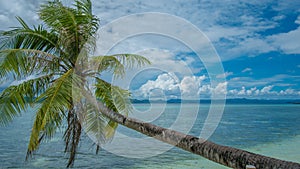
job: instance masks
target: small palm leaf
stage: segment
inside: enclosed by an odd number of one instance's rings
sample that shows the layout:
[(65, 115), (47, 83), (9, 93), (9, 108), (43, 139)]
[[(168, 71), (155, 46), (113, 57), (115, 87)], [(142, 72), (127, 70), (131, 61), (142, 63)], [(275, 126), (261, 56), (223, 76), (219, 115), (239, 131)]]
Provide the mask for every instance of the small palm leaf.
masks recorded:
[(112, 139), (118, 126), (118, 123), (115, 122), (111, 120), (109, 120), (109, 121), (104, 129), (105, 133), (105, 137), (107, 141), (108, 140)]

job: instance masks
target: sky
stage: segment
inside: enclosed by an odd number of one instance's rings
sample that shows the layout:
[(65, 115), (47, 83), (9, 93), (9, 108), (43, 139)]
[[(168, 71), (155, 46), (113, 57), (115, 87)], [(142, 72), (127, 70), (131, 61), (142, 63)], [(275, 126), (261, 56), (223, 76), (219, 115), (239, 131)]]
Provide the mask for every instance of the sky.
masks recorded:
[[(125, 88), (130, 89), (134, 98), (143, 99), (173, 99), (180, 98), (189, 99), (210, 98), (214, 96), (225, 96), (229, 98), (287, 99), (300, 99), (300, 0), (264, 0), (260, 1), (236, 0), (191, 0), (187, 1), (175, 0), (92, 0), (94, 14), (100, 18), (100, 24), (103, 29), (99, 32), (98, 46), (106, 49), (107, 44), (114, 44), (109, 51), (99, 49), (97, 54), (116, 53), (131, 53), (140, 54), (148, 58), (152, 64), (141, 69), (128, 70), (127, 76), (123, 79), (119, 80), (112, 79), (113, 83)], [(19, 26), (14, 16), (20, 16), (31, 25), (41, 23), (36, 13), (40, 4), (46, 1), (24, 0), (12, 0), (8, 1), (0, 0), (0, 30), (6, 30), (10, 27)], [(64, 4), (68, 5), (72, 4), (72, 0), (63, 0)], [(109, 75), (103, 74), (104, 78), (108, 79)]]

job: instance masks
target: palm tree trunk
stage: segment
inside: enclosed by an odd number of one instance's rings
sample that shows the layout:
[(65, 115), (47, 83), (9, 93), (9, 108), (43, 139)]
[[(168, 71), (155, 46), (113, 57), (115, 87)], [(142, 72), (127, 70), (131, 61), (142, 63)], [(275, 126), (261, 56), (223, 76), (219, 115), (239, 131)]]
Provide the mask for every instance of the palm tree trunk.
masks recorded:
[(143, 134), (154, 138), (164, 142), (178, 147), (182, 149), (201, 156), (217, 163), (224, 165), (228, 167), (239, 169), (245, 169), (247, 165), (252, 165), (259, 169), (300, 169), (300, 164), (298, 163), (281, 160), (249, 152), (239, 149), (226, 146), (219, 145), (209, 141), (189, 135), (184, 134), (176, 131), (164, 128), (132, 118), (126, 117), (118, 113), (116, 113), (108, 109), (102, 104), (100, 103), (99, 107), (100, 111), (104, 113), (107, 117), (116, 122), (127, 127), (137, 131)]

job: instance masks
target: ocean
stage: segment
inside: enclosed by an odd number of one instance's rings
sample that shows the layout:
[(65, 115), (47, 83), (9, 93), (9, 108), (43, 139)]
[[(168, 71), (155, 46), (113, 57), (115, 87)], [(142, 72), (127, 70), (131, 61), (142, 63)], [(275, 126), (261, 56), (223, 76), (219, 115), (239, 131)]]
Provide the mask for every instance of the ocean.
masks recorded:
[[(210, 131), (211, 135), (208, 139), (216, 143), (243, 149), (248, 151), (286, 160), (300, 163), (300, 153), (299, 149), (300, 141), (300, 104), (227, 104), (221, 117), (217, 124), (215, 130)], [(203, 169), (227, 169), (225, 167), (188, 152), (155, 141), (132, 130), (119, 126), (114, 140), (104, 146), (96, 156), (95, 151), (95, 147), (92, 140), (85, 134), (81, 141), (75, 163), (74, 168), (111, 168), (115, 169), (124, 168), (138, 168), (142, 169), (153, 168), (180, 169), (178, 168)], [(59, 130), (54, 138), (42, 144), (31, 160), (25, 162), (26, 151), (30, 132), (34, 117), (34, 110), (29, 110), (20, 117), (15, 118), (15, 120), (7, 126), (0, 128), (0, 168), (65, 168), (68, 157), (64, 152), (64, 145), (62, 137), (63, 129)], [(203, 127), (206, 123), (211, 104), (179, 103), (155, 103), (153, 104), (134, 104), (135, 111), (130, 116), (144, 120), (161, 126), (178, 130), (197, 136), (204, 132)]]

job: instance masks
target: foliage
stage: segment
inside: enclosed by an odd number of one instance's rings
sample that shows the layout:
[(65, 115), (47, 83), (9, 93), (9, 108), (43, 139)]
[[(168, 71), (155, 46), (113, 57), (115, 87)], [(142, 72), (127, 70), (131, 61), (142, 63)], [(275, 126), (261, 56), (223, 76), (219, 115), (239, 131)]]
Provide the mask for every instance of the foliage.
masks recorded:
[[(0, 79), (2, 83), (11, 78), (15, 81), (0, 93), (0, 124), (5, 125), (12, 121), (15, 117), (21, 115), (28, 107), (38, 103), (40, 105), (35, 114), (35, 119), (31, 131), (27, 154), (26, 158), (30, 157), (36, 151), (43, 140), (52, 138), (57, 130), (65, 124), (67, 125), (64, 136), (66, 146), (65, 151), (69, 153), (69, 158), (68, 167), (73, 165), (81, 134), (83, 129), (92, 134), (98, 141), (98, 145), (110, 140), (113, 136), (118, 124), (104, 116), (92, 105), (85, 101), (82, 97), (78, 98), (74, 98), (74, 88), (79, 86), (87, 92), (93, 91), (96, 98), (110, 109), (118, 113), (128, 114), (131, 109), (128, 99), (130, 93), (101, 79), (101, 72), (106, 71), (112, 72), (114, 78), (118, 78), (123, 77), (127, 68), (131, 68), (135, 66), (142, 66), (150, 63), (147, 59), (139, 55), (125, 54), (119, 54), (107, 56), (96, 56), (86, 61), (97, 65), (99, 67), (94, 71), (86, 71), (78, 70), (78, 60), (82, 61), (81, 56), (87, 58), (89, 53), (94, 53), (96, 34), (99, 27), (99, 19), (92, 14), (92, 5), (90, 0), (76, 0), (74, 5), (71, 7), (64, 6), (60, 1), (55, 0), (42, 5), (38, 13), (43, 24), (30, 28), (22, 18), (16, 17), (21, 26), (0, 33)], [(90, 78), (95, 79), (96, 83), (93, 90), (89, 90), (88, 83)]]

